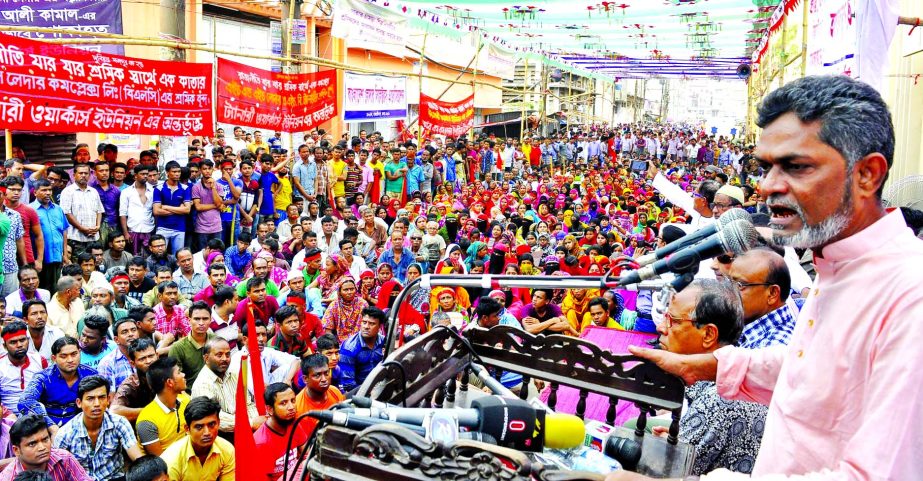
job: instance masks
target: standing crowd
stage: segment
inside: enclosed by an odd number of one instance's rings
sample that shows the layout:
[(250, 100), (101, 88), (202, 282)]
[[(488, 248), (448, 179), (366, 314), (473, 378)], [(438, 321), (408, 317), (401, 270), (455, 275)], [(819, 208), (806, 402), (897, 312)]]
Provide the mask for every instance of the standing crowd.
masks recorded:
[[(283, 150), (280, 132), (269, 138), (240, 128), (192, 141), (188, 162), (162, 161), (154, 149), (121, 163), (114, 145), (75, 146), (69, 168), (32, 162), (22, 156), (6, 161), (0, 182), (0, 243), (2, 247), (2, 336), (6, 354), (0, 358), (0, 481), (27, 479), (23, 474), (41, 470), (54, 480), (231, 480), (235, 471), (234, 438), (237, 409), (246, 411), (268, 479), (281, 479), (307, 444), (316, 424), (310, 419), (298, 425), (289, 453), (286, 445), (296, 416), (340, 402), (382, 362), (389, 311), (399, 309), (401, 343), (442, 324), (464, 330), (505, 325), (534, 334), (551, 333), (579, 336), (591, 327), (658, 333), (662, 349), (683, 354), (709, 353), (729, 344), (752, 349), (787, 344), (813, 279), (810, 252), (762, 244), (744, 255), (725, 254), (701, 265), (696, 280), (660, 313), (650, 292), (628, 290), (558, 289), (414, 288), (399, 307), (394, 298), (423, 274), (600, 275), (714, 222), (731, 209), (747, 210), (756, 226), (768, 226), (770, 211), (758, 189), (767, 166), (753, 158), (751, 147), (688, 125), (640, 123), (614, 126), (584, 126), (523, 139), (426, 137), (421, 144), (385, 140), (378, 132), (335, 140), (321, 130), (309, 133), (292, 153)], [(702, 381), (689, 387), (680, 438), (697, 446), (696, 474), (723, 467), (749, 474), (759, 448), (766, 406), (721, 398), (714, 382)], [(252, 336), (256, 336), (265, 390), (237, 396), (238, 375)], [(501, 382), (514, 391), (538, 389), (513, 373), (502, 373)], [(264, 398), (266, 412), (258, 412), (255, 395)]]

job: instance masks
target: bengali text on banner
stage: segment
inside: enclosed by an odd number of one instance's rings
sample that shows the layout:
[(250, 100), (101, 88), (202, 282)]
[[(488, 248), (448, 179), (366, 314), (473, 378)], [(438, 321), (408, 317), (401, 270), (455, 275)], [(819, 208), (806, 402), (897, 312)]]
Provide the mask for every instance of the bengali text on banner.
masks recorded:
[(308, 74), (283, 74), (255, 68), (219, 57), (218, 62), (217, 118), (218, 122), (290, 133), (307, 131), (335, 117), (337, 113), (336, 73), (332, 70)]
[(212, 77), (211, 66), (207, 64), (157, 61), (103, 54), (0, 34), (0, 121), (8, 129), (53, 132), (98, 132), (165, 135), (211, 135), (213, 131), (211, 87)]
[[(61, 30), (76, 30), (88, 33), (119, 34), (123, 33), (121, 0), (0, 0), (0, 24), (21, 27), (37, 27), (54, 29), (54, 32), (24, 31), (11, 31), (9, 34), (38, 40), (45, 39), (81, 38), (80, 35), (65, 33)], [(124, 45), (95, 45), (81, 44), (80, 49), (124, 56)]]
[(470, 96), (460, 102), (451, 102), (439, 101), (421, 93), (420, 100), (420, 109), (419, 122), (421, 126), (435, 134), (457, 137), (463, 135), (472, 128), (474, 117), (474, 95)]

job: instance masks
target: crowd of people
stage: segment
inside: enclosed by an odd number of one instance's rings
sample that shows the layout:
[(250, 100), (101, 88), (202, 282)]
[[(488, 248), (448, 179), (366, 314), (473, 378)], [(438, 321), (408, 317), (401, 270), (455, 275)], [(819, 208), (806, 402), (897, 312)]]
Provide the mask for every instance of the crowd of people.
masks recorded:
[[(2, 419), (0, 481), (25, 479), (37, 470), (56, 480), (234, 480), (234, 438), (237, 409), (246, 411), (268, 479), (278, 480), (294, 463), (316, 426), (311, 419), (298, 425), (290, 453), (286, 447), (296, 416), (340, 402), (383, 360), (389, 310), (400, 309), (400, 343), (442, 324), (465, 330), (505, 325), (533, 334), (552, 333), (581, 337), (590, 327), (658, 333), (662, 350), (683, 354), (711, 353), (729, 345), (755, 349), (788, 344), (813, 281), (811, 251), (773, 245), (770, 234), (746, 255), (728, 253), (700, 265), (696, 281), (660, 312), (652, 291), (580, 289), (414, 288), (401, 306), (394, 299), (423, 274), (602, 275), (716, 220), (731, 209), (745, 209), (759, 228), (769, 226), (772, 212), (758, 186), (772, 166), (753, 157), (752, 147), (692, 125), (641, 123), (611, 126), (588, 126), (516, 138), (427, 136), (422, 140), (388, 141), (378, 131), (335, 139), (321, 130), (309, 132), (294, 152), (283, 150), (280, 132), (268, 139), (240, 127), (192, 142), (187, 163), (160, 160), (157, 149), (120, 163), (115, 145), (98, 145), (96, 160), (87, 145), (76, 145), (69, 168), (17, 158), (6, 161), (0, 182), (0, 228), (4, 356), (0, 357)], [(717, 384), (703, 380), (689, 386), (679, 438), (698, 447), (694, 474), (725, 468), (748, 474), (754, 467), (768, 410), (765, 405), (721, 398)], [(256, 335), (265, 390), (257, 393), (251, 378), (245, 407), (236, 393), (239, 370)], [(536, 395), (540, 384), (524, 385), (521, 376), (504, 371), (500, 381), (511, 390)], [(919, 211), (904, 214), (919, 231)], [(258, 412), (256, 396), (262, 396), (267, 411)], [(652, 422), (653, 434), (665, 434), (666, 428)]]

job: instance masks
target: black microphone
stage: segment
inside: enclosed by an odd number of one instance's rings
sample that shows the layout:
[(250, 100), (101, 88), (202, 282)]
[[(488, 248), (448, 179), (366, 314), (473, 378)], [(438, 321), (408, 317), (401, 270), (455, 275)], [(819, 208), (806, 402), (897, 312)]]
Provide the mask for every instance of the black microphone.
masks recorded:
[(715, 223), (699, 229), (656, 250), (647, 254), (640, 256), (636, 261), (639, 266), (645, 266), (664, 258), (678, 250), (697, 243), (713, 235), (721, 230), (733, 221), (742, 219), (751, 222), (751, 215), (746, 211), (740, 208), (735, 208), (729, 210), (719, 217)]
[(624, 469), (633, 470), (636, 468), (642, 454), (642, 447), (640, 443), (632, 439), (612, 435), (607, 438), (602, 451), (605, 455), (618, 461)]
[(622, 286), (634, 284), (654, 278), (666, 272), (683, 273), (696, 268), (701, 261), (729, 252), (740, 255), (750, 249), (757, 241), (759, 234), (748, 220), (739, 219), (729, 223), (718, 232), (707, 239), (693, 246), (683, 249), (666, 259), (660, 260), (652, 264), (630, 272), (619, 278), (618, 285)]
[(359, 415), (349, 412), (349, 408), (335, 411), (325, 410), (313, 410), (306, 413), (311, 417), (330, 424), (341, 426), (356, 430), (362, 430), (369, 427), (382, 424), (397, 424), (410, 430), (422, 436), (426, 436), (426, 430), (421, 426), (384, 419)]

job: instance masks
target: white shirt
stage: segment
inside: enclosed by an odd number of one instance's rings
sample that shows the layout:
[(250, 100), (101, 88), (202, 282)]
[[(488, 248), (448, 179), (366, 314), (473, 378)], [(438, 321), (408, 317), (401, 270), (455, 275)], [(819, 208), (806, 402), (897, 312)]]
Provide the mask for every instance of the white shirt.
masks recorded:
[[(279, 351), (269, 347), (267, 347), (260, 351), (260, 358), (265, 386), (275, 382), (286, 382), (285, 376), (289, 371), (292, 364), (298, 362), (298, 358), (291, 354)], [(246, 345), (242, 345), (238, 351), (232, 353), (228, 372), (239, 372), (242, 356), (248, 353)], [(248, 376), (248, 389), (253, 391), (252, 376)]]
[(154, 187), (147, 183), (146, 190), (146, 202), (142, 203), (136, 187), (132, 185), (121, 191), (120, 196), (119, 216), (125, 216), (127, 225), (130, 232), (143, 233), (150, 233), (154, 231), (155, 225), (152, 211)]
[(247, 145), (246, 141), (242, 139), (238, 140), (239, 139), (230, 138), (232, 139), (226, 140), (226, 145), (231, 146), (235, 154), (239, 154), (241, 150), (247, 149)]
[(36, 349), (31, 336), (27, 334), (29, 345), (28, 353), (35, 355), (39, 355), (47, 359), (51, 359), (51, 348), (53, 343), (60, 338), (64, 337), (64, 333), (61, 329), (46, 323), (42, 340), (42, 345), (40, 350)]
[[(19, 417), (18, 404), (19, 400), (24, 390), (35, 374), (41, 371), (50, 364), (47, 359), (34, 352), (28, 352), (23, 366), (14, 366), (6, 352), (0, 356), (0, 402)], [(50, 352), (50, 342), (47, 348)]]
[[(20, 293), (22, 289), (18, 289), (10, 294), (6, 297), (6, 311), (7, 315), (13, 315), (22, 318), (24, 317), (21, 312), (23, 303)], [(39, 288), (36, 292), (37, 297), (47, 304), (50, 300), (50, 292)]]

